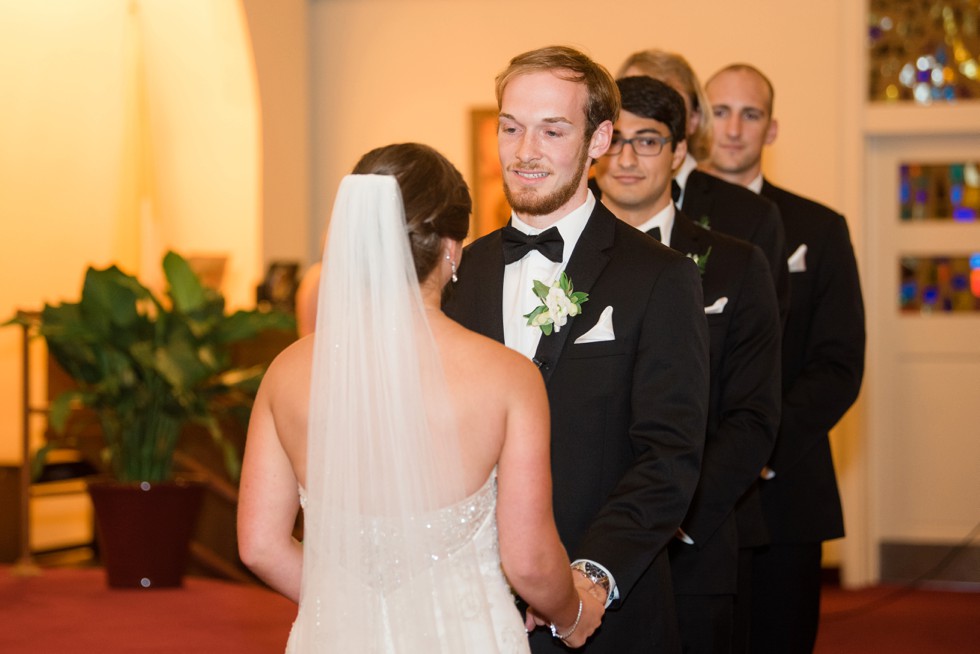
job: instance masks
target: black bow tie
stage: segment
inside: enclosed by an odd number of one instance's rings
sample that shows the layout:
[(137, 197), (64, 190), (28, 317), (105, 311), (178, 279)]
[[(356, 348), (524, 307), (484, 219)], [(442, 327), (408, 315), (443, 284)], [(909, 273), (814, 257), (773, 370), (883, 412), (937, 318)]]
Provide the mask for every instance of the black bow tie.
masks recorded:
[(661, 228), (658, 226), (656, 226), (647, 231), (647, 234), (651, 236), (657, 240), (662, 242)]
[(529, 235), (522, 232), (510, 225), (502, 228), (503, 252), (505, 265), (522, 259), (530, 251), (536, 249), (553, 262), (558, 263), (562, 261), (564, 244), (563, 239), (557, 228), (553, 226), (538, 235)]

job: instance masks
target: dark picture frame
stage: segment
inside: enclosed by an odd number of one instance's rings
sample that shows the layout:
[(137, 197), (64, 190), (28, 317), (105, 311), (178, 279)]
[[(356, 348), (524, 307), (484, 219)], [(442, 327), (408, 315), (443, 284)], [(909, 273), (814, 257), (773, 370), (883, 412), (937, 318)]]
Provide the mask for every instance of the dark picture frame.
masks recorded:
[(503, 189), (503, 181), (497, 147), (498, 110), (494, 107), (480, 107), (471, 109), (470, 114), (472, 194), (474, 204), (470, 230), (470, 239), (476, 239), (507, 224), (511, 214)]

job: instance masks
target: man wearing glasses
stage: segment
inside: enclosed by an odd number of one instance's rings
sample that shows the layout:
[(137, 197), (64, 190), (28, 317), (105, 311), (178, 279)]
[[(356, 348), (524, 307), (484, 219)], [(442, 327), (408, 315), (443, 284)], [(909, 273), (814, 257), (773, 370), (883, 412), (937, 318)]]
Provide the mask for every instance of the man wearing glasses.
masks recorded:
[(673, 206), (670, 179), (687, 155), (684, 100), (670, 86), (648, 77), (628, 77), (617, 81), (623, 108), (614, 128), (610, 149), (596, 161), (596, 180), (604, 203), (617, 217), (695, 260), (701, 272), (705, 311), (710, 333), (710, 386), (709, 409), (701, 476), (691, 507), (669, 551), (680, 634), (685, 654), (730, 652), (737, 576), (738, 539), (734, 505), (756, 479), (774, 447), (779, 416), (780, 322), (776, 295), (767, 259), (757, 246), (700, 227)]
[[(758, 245), (768, 259), (777, 294), (781, 317), (785, 321), (789, 308), (789, 277), (786, 262), (785, 236), (778, 208), (768, 200), (701, 170), (697, 166), (711, 154), (712, 112), (699, 80), (688, 62), (679, 54), (653, 49), (636, 52), (629, 56), (619, 69), (618, 77), (646, 75), (665, 82), (679, 93), (685, 102), (688, 146), (687, 155), (674, 172), (676, 203), (691, 219), (708, 228)], [(751, 517), (758, 524), (751, 524), (746, 514), (742, 528), (758, 542), (765, 542), (759, 514)]]

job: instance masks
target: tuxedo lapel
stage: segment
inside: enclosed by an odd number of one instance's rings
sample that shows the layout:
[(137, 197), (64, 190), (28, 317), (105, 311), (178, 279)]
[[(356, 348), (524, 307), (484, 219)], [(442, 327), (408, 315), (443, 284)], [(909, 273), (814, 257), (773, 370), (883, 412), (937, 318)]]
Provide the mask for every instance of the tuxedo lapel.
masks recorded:
[(704, 237), (704, 232), (692, 222), (685, 212), (676, 210), (670, 241), (671, 248), (684, 254), (692, 254), (703, 255), (709, 246)]
[[(574, 249), (565, 271), (575, 290), (588, 292), (594, 285), (610, 258), (604, 251), (613, 244), (615, 219), (602, 204), (597, 202), (594, 210)], [(560, 331), (547, 335), (542, 335), (533, 360), (539, 367), (546, 383), (548, 382), (576, 320), (595, 321), (604, 307), (593, 306), (591, 299), (583, 305), (583, 313), (569, 319)]]
[(488, 279), (480, 286), (486, 290), (486, 297), (481, 300), (484, 309), (480, 312), (486, 322), (483, 333), (503, 344), (504, 342), (504, 328), (502, 308), (503, 304), (503, 291), (504, 265), (501, 234), (499, 230), (493, 233), (488, 252), (489, 263), (484, 268)]
[(484, 237), (465, 249), (459, 270), (460, 284), (448, 289), (444, 303), (450, 316), (470, 329), (504, 344), (504, 328), (502, 307), (504, 267), (501, 236), (499, 230)]
[(689, 175), (685, 186), (681, 208), (690, 219), (696, 222), (706, 219), (710, 212), (711, 199), (710, 190), (707, 178), (707, 174), (695, 169)]

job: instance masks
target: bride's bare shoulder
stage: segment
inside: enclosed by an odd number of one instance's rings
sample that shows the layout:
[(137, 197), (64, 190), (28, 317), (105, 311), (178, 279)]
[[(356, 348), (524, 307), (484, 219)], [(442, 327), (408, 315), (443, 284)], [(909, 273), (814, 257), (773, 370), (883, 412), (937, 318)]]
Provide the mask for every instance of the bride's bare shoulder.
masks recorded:
[(456, 364), (471, 375), (478, 373), (481, 377), (498, 379), (510, 385), (538, 382), (541, 378), (540, 374), (534, 364), (521, 354), (492, 339), (469, 330), (451, 321), (451, 341), (453, 345), (452, 357)]
[(308, 335), (292, 343), (277, 355), (269, 366), (263, 378), (263, 385), (269, 390), (278, 390), (284, 387), (292, 392), (298, 384), (308, 386), (312, 364), (314, 340), (312, 335)]

